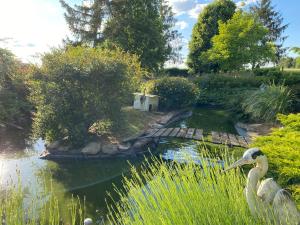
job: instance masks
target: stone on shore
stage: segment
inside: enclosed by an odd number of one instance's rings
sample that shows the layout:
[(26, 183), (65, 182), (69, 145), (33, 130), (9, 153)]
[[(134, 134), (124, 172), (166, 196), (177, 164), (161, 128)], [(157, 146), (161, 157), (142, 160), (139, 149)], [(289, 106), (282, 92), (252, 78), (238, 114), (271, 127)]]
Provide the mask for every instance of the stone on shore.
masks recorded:
[(101, 150), (101, 143), (99, 142), (92, 142), (90, 143), (84, 147), (81, 151), (81, 153), (89, 155), (94, 155), (98, 154)]
[(112, 155), (117, 154), (119, 152), (118, 149), (118, 145), (114, 144), (105, 144), (107, 145), (103, 145), (102, 149), (102, 153)]
[(150, 138), (140, 138), (142, 139), (138, 139), (133, 145), (132, 148), (135, 149), (141, 149), (146, 146), (151, 142), (152, 142), (152, 139)]

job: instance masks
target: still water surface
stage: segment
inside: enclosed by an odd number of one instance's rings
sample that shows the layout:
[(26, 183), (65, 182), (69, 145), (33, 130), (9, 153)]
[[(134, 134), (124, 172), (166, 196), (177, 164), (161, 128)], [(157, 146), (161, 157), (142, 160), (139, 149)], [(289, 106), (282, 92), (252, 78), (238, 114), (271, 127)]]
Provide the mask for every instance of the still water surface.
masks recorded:
[[(40, 181), (44, 180), (49, 184), (51, 179), (53, 186), (53, 192), (58, 195), (61, 203), (66, 204), (70, 199), (72, 195), (78, 196), (82, 199), (85, 198), (87, 213), (94, 218), (100, 219), (106, 212), (106, 206), (107, 192), (113, 193), (114, 186), (121, 187), (123, 175), (128, 175), (130, 167), (128, 162), (137, 167), (143, 162), (144, 156), (129, 158), (121, 158), (84, 161), (76, 160), (56, 162), (40, 160), (38, 157), (44, 148), (44, 143), (41, 139), (33, 143), (28, 140), (26, 131), (9, 131), (1, 132), (0, 141), (0, 184), (4, 189), (8, 181), (17, 182), (17, 173), (20, 174), (22, 185), (25, 189), (27, 198), (30, 199), (32, 195), (42, 190), (43, 186)], [(213, 131), (219, 131), (236, 133), (231, 116), (228, 112), (218, 108), (206, 108), (197, 108), (193, 110), (193, 115), (189, 118), (171, 125), (171, 127), (191, 127), (202, 128), (206, 132)], [(162, 139), (157, 149), (151, 150), (157, 155), (162, 155), (167, 159), (173, 159), (180, 160), (181, 155), (187, 153), (193, 157), (197, 157), (197, 141), (186, 141), (175, 139)]]

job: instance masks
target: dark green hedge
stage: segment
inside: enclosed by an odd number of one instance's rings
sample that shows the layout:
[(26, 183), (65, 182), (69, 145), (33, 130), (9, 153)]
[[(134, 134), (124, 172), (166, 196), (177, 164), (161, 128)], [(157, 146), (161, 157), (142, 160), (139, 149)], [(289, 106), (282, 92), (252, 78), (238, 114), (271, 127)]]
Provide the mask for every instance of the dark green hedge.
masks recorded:
[(196, 100), (199, 94), (199, 89), (191, 82), (187, 78), (171, 77), (165, 77), (160, 79), (150, 81), (145, 84), (144, 87), (147, 91), (149, 93), (157, 95), (160, 97), (159, 104), (159, 108), (162, 110), (167, 110), (184, 108), (191, 105), (196, 103)]

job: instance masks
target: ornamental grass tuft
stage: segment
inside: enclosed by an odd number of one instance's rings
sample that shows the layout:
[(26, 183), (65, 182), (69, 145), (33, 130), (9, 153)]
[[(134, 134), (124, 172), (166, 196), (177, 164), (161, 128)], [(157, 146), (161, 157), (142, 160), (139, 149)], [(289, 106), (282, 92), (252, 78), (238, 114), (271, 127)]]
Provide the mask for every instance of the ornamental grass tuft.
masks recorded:
[[(132, 178), (124, 178), (124, 190), (117, 190), (121, 200), (109, 206), (109, 213), (107, 217), (108, 224), (137, 225), (141, 224), (146, 225), (158, 224), (170, 225), (203, 224), (209, 224), (213, 225), (218, 224), (273, 224), (271, 219), (267, 218), (261, 219), (256, 219), (251, 216), (244, 194), (244, 189), (246, 182), (246, 177), (239, 169), (230, 171), (224, 173), (221, 166), (216, 162), (203, 160), (201, 166), (196, 164), (191, 161), (187, 164), (168, 163), (156, 158), (145, 163), (141, 172), (139, 172), (132, 166)], [(225, 166), (234, 160), (230, 159), (225, 161)]]

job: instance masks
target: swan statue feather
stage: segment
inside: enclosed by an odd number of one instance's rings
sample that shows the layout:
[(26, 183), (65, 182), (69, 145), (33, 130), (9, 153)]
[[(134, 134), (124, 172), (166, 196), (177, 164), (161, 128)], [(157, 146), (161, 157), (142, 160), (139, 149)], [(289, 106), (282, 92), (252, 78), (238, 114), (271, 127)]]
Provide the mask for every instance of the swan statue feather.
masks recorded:
[(248, 164), (256, 164), (256, 166), (249, 171), (247, 178), (247, 182), (245, 190), (246, 199), (250, 210), (251, 214), (257, 217), (265, 216), (269, 215), (268, 210), (272, 210), (273, 216), (274, 214), (276, 224), (287, 225), (300, 225), (300, 213), (296, 205), (288, 191), (281, 188), (272, 178), (268, 178), (261, 181), (261, 180), (266, 174), (268, 170), (268, 162), (267, 158), (259, 148), (252, 148), (245, 151), (242, 158), (235, 162), (224, 171)]

